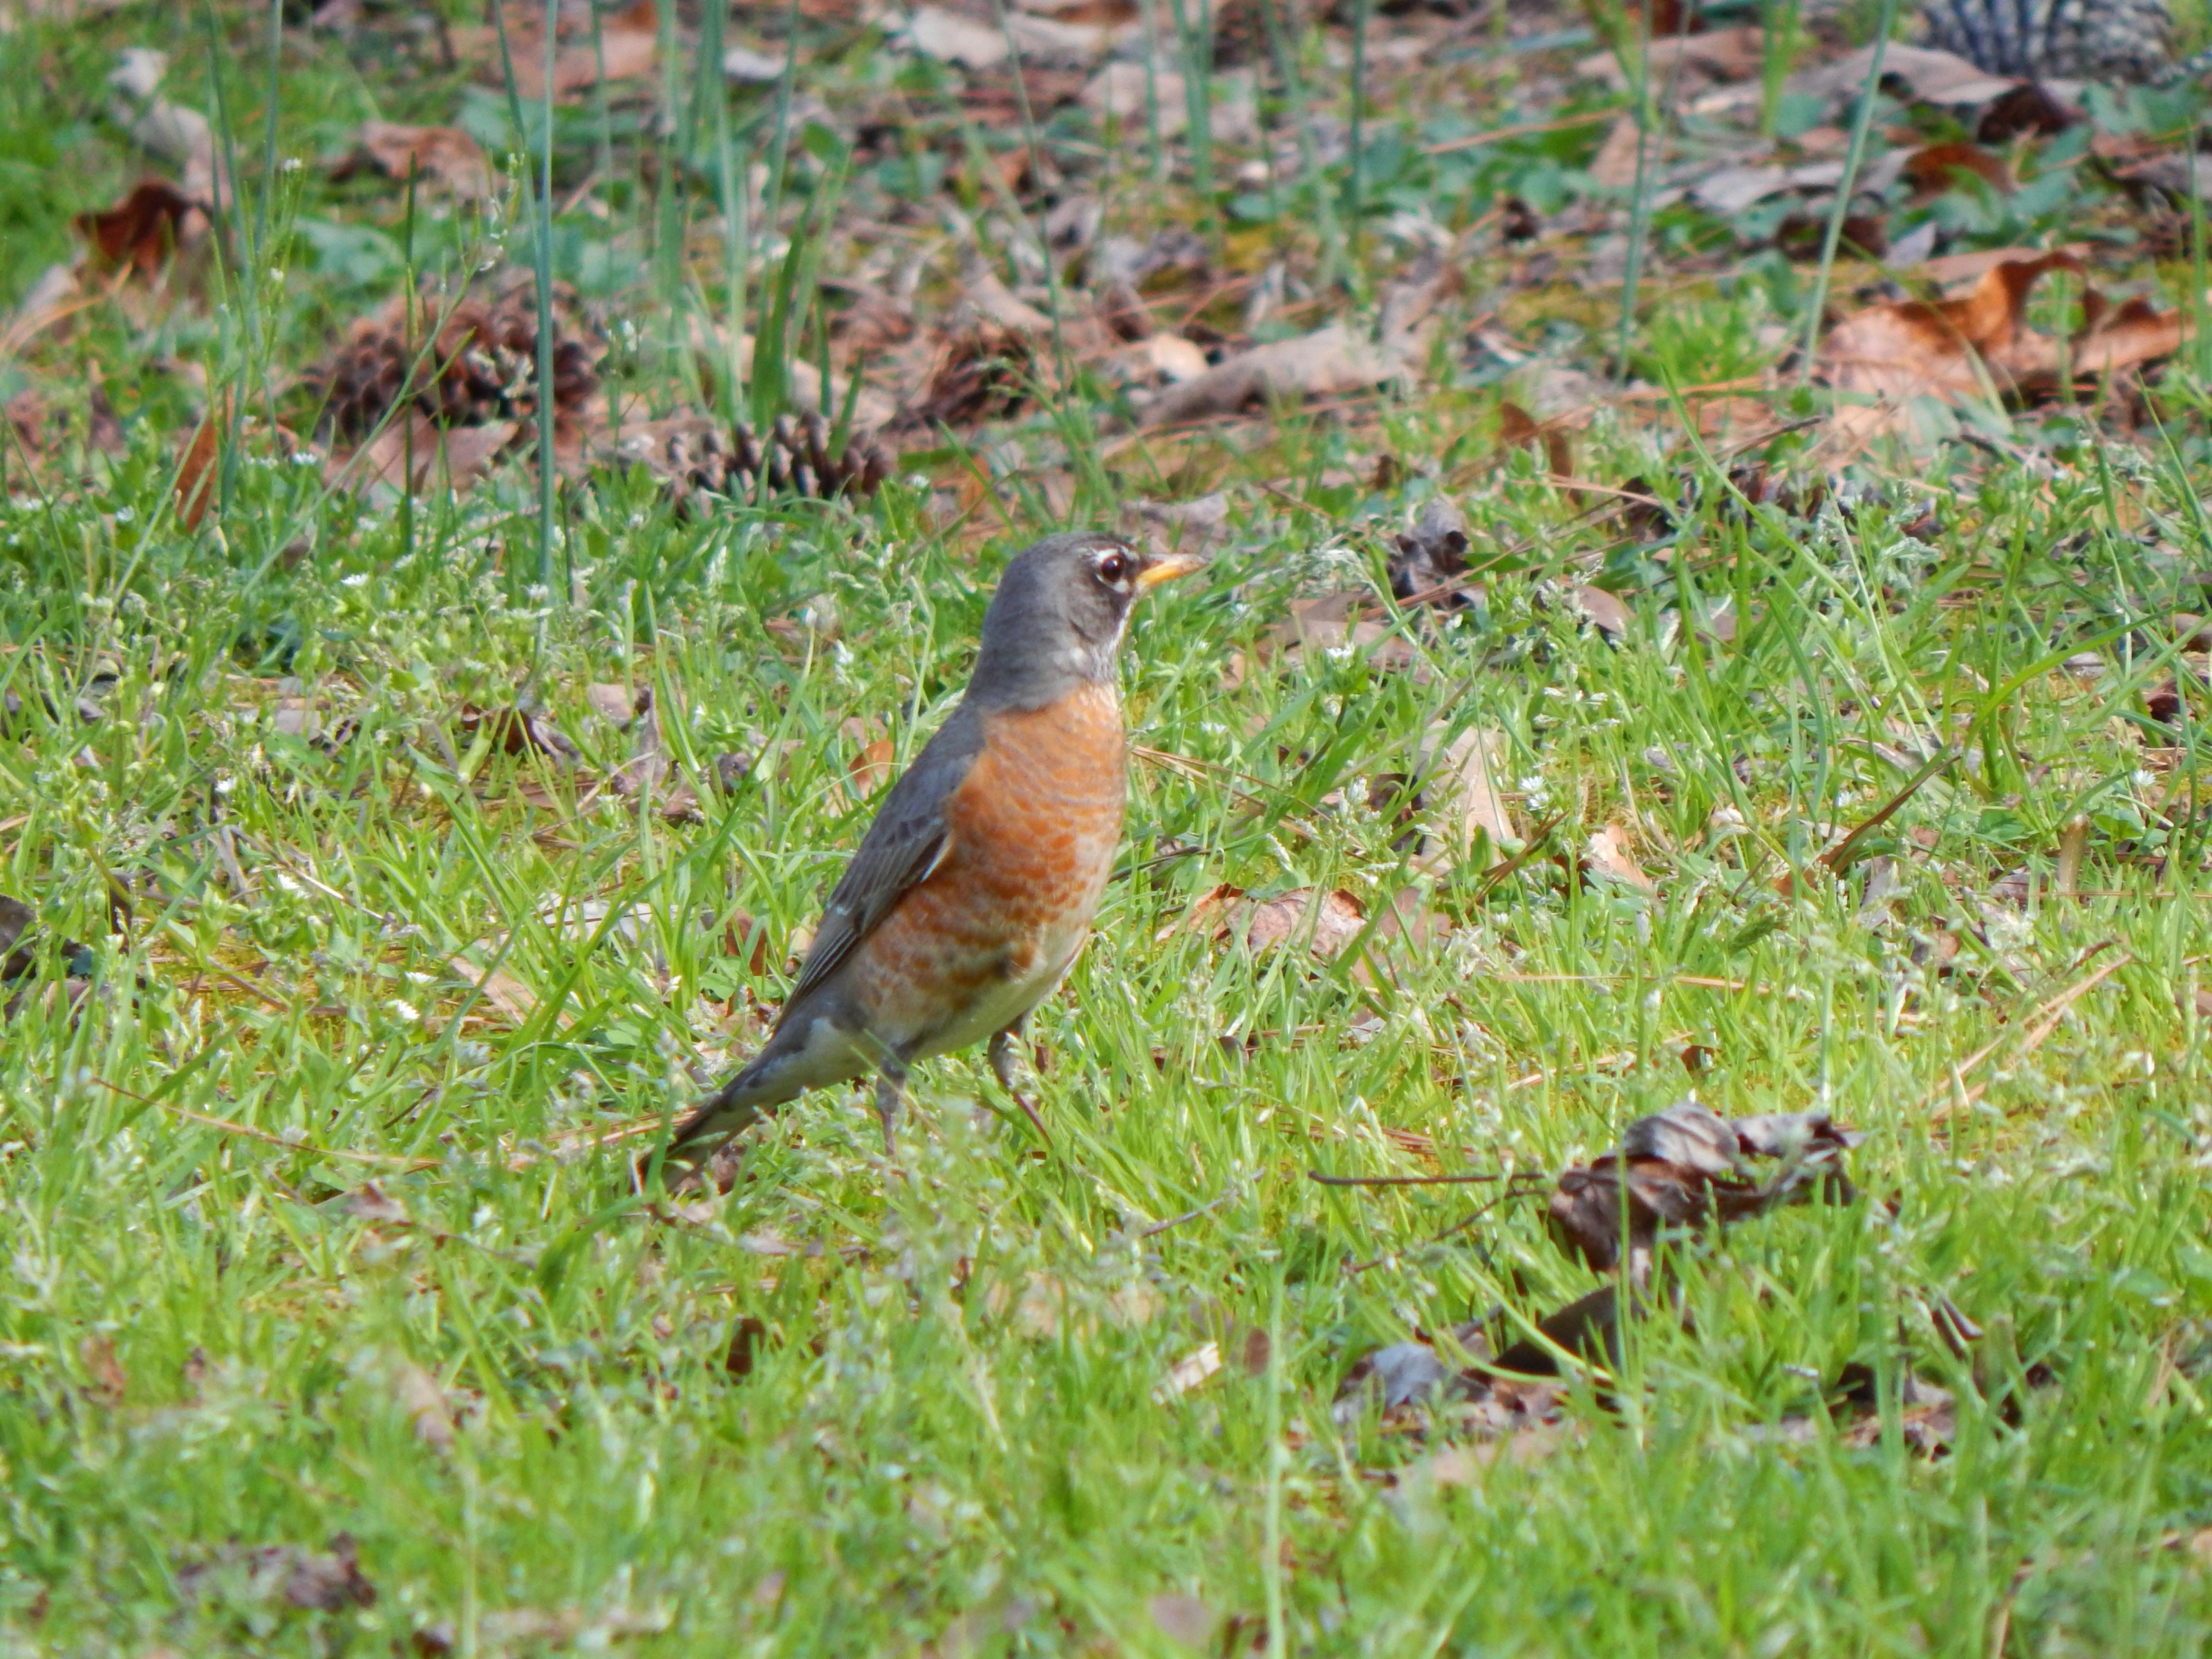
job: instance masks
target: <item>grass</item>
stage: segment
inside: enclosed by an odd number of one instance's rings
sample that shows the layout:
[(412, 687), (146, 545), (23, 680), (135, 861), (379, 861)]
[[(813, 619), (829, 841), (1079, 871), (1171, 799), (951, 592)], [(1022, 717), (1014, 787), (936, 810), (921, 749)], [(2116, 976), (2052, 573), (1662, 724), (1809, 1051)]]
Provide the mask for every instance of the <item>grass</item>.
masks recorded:
[[(107, 356), (131, 447), (10, 474), (0, 536), (0, 680), (21, 704), (0, 740), (0, 888), (34, 903), (44, 948), (0, 1038), (0, 1640), (27, 1654), (481, 1652), (1176, 1653), (1202, 1602), (1216, 1653), (2194, 1654), (2212, 1630), (2209, 1140), (2200, 698), (2174, 728), (2144, 714), (2211, 561), (2194, 382), (2168, 382), (2172, 445), (2107, 443), (2063, 414), (2008, 429), (2029, 459), (1963, 445), (1796, 516), (1741, 507), (1689, 446), (1621, 415), (1576, 438), (1584, 477), (1701, 477), (1701, 503), (1656, 540), (1468, 439), (1482, 392), (1452, 389), (1192, 456), (1234, 489), (1212, 571), (1146, 603), (1124, 664), (1137, 740), (1195, 764), (1133, 766), (1127, 841), (1091, 947), (1036, 1019), (1044, 1146), (970, 1054), (923, 1067), (894, 1174), (861, 1089), (811, 1097), (767, 1129), (727, 1197), (649, 1209), (628, 1197), (634, 1128), (683, 1108), (760, 1037), (794, 945), (872, 811), (848, 769), (878, 729), (909, 757), (958, 694), (996, 568), (1051, 520), (1035, 490), (956, 527), (905, 481), (863, 506), (776, 501), (679, 518), (636, 476), (561, 493), (568, 591), (538, 586), (541, 501), (526, 471), (417, 507), (324, 495), (313, 468), (245, 453), (226, 509), (189, 534), (170, 510), (185, 400), (103, 311), (68, 349)], [(1355, 1357), (1501, 1305), (1528, 1320), (1593, 1288), (1523, 1202), (1433, 1245), (1479, 1201), (1451, 1188), (1323, 1188), (1304, 1173), (1565, 1167), (1692, 1089), (1725, 1113), (1824, 1108), (1861, 1130), (1859, 1204), (1788, 1211), (1679, 1253), (1685, 1319), (1637, 1326), (1610, 1385), (1574, 1384), (1565, 1431), (1470, 1465), (1451, 1439), (1330, 1406)], [(1420, 876), (1367, 791), (1441, 723), (1503, 733), (1505, 791), (1562, 857)], [(1374, 909), (1411, 882), (1453, 928), (1375, 972), (1216, 942), (1176, 921), (1216, 884), (1346, 889)], [(590, 712), (589, 684), (653, 687), (702, 821), (674, 825), (461, 724), (528, 690), (604, 777), (633, 740)], [(1435, 483), (1364, 484), (1376, 453), (1451, 458), (1479, 552), (1509, 552), (1476, 611), (1436, 627), (1388, 606), (1387, 539)], [(351, 1535), (374, 1603), (312, 1612), (203, 1568), (233, 1546), (323, 1548)], [(1346, 652), (1262, 650), (1295, 595), (1349, 586), (1417, 645), (1417, 672)], [(1868, 866), (1776, 890), (1917, 771), (1920, 741), (1957, 750), (1867, 850), (1894, 860), (1895, 897), (1867, 908)], [(1929, 1324), (1944, 1296), (2054, 1381), (2008, 1421)], [(1766, 290), (1739, 288), (1638, 330), (1663, 362), (1735, 362)], [(388, 95), (325, 64), (281, 88), (288, 152)], [(1886, 1431), (1860, 1449), (1818, 1414), (1821, 1382), (1856, 1361), (1882, 1377)], [(1949, 1455), (1911, 1452), (1895, 1398), (1905, 1365), (1959, 1395)], [(1575, 849), (1617, 824), (1654, 888), (1577, 873)], [(1566, 591), (1596, 569), (1632, 600), (1617, 642), (1579, 619)], [(335, 301), (292, 285), (270, 303), (295, 363)], [(1083, 477), (1085, 502), (1157, 483), (1112, 453)], [(170, 337), (214, 357), (233, 334), (180, 310)], [(1209, 1341), (1230, 1363), (1179, 1396), (1170, 1371)], [(1, 170), (8, 210), (51, 228), (58, 209)], [(93, 989), (68, 1005), (64, 939), (88, 943)], [(1739, 627), (1722, 643), (1680, 621), (1726, 598)], [(2124, 957), (2037, 1042), (2037, 1011)], [(789, 625), (827, 595), (842, 622), (833, 640)], [(2057, 848), (2085, 817), (2086, 858), (2062, 893)], [(741, 750), (758, 763), (726, 795), (712, 758)], [(642, 181), (611, 222), (653, 222)], [(55, 39), (94, 85), (106, 60)], [(1385, 1131), (1447, 1149), (1425, 1165)]]

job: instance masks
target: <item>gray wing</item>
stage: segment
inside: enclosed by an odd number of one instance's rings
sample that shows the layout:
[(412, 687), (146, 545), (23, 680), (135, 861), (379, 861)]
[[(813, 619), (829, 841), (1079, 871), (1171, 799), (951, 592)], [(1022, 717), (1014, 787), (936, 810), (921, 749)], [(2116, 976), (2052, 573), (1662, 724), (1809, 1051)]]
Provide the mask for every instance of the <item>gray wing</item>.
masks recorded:
[(787, 1010), (830, 976), (857, 946), (876, 929), (903, 895), (928, 878), (950, 848), (950, 830), (944, 814), (945, 803), (963, 781), (982, 747), (981, 718), (963, 704), (934, 735), (907, 772), (896, 781), (858, 850), (831, 894), (810, 951), (785, 1006)]

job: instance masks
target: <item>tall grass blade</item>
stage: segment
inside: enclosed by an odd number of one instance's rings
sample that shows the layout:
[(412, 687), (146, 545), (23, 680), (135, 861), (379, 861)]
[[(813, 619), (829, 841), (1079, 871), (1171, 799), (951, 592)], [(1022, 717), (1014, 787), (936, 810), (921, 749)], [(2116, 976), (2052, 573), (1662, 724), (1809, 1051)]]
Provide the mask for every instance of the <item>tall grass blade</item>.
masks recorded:
[(1800, 386), (1809, 385), (1814, 371), (1822, 321), (1836, 254), (1865, 154), (1888, 42), (1896, 21), (1898, 0), (1882, 0), (1867, 75), (1855, 112), (1844, 167), (1825, 231), (1812, 292), (1808, 297), (1800, 377)]

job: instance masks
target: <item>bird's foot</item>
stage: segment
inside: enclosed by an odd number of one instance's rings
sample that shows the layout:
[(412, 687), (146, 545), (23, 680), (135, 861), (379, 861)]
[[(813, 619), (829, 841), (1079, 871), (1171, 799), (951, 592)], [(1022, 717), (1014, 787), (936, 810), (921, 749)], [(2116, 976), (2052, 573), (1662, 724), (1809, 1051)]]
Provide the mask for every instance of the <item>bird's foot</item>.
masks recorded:
[(1009, 1089), (1009, 1092), (1015, 1103), (1019, 1107), (1036, 1132), (1041, 1140), (1048, 1146), (1051, 1144), (1051, 1137), (1035, 1104), (1027, 1096), (1017, 1090)]

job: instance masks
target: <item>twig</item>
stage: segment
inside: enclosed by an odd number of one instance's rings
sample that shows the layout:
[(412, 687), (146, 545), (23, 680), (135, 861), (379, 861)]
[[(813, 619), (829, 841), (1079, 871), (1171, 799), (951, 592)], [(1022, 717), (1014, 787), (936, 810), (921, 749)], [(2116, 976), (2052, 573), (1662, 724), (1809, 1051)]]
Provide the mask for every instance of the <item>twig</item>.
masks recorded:
[(205, 1115), (157, 1098), (139, 1094), (95, 1075), (89, 1080), (123, 1097), (175, 1114), (181, 1118), (228, 1134), (257, 1140), (295, 1152), (404, 1170), (434, 1170), (441, 1167), (439, 1161), (406, 1158), (391, 1155), (324, 1147), (305, 1140), (293, 1140), (271, 1132)]
[(1601, 124), (1613, 119), (1620, 111), (1609, 108), (1544, 121), (1516, 124), (1425, 146), (1422, 153), (1430, 155), (1453, 153), (1520, 137)]
[[(2067, 1008), (2135, 959), (2124, 951), (2057, 994), (2036, 1011), (2034, 1020), (2013, 1058), (2021, 1060), (2036, 1050), (2055, 1031)], [(1964, 1079), (2004, 1045), (2007, 1033), (2002, 1033), (1963, 1061), (1950, 1067), (1951, 1099), (1937, 1103), (1936, 1095), (1929, 1097), (1932, 1120), (1939, 1121), (1972, 1104), (1987, 1091), (1987, 1082), (1964, 1088)], [(2116, 942), (2108, 939), (2092, 948), (2082, 962), (2110, 947)]]
[(1898, 811), (1926, 781), (1948, 763), (1953, 756), (1946, 744), (1927, 761), (1886, 804), (1856, 827), (1837, 845), (1820, 855), (1818, 861), (1835, 875), (1842, 875), (1853, 860), (1852, 854), (1860, 842)]
[(1139, 1230), (1134, 1237), (1140, 1239), (1152, 1237), (1216, 1209), (1236, 1195), (1237, 1189), (1232, 1187), (1208, 1202), (1172, 1218), (1152, 1224)]
[(1333, 1175), (1309, 1169), (1308, 1178), (1323, 1186), (1351, 1188), (1435, 1186), (1483, 1183), (1512, 1179), (1512, 1171), (1456, 1175), (1363, 1176)]

